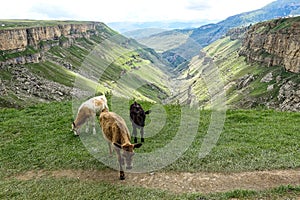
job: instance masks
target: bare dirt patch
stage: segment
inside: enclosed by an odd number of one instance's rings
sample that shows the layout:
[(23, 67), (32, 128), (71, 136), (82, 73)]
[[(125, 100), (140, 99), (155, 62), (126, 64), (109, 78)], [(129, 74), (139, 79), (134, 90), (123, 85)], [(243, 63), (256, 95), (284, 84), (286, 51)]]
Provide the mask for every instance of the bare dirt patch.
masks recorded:
[(99, 171), (93, 170), (89, 171), (77, 170), (42, 171), (31, 171), (18, 175), (16, 178), (20, 180), (26, 180), (37, 179), (47, 177), (61, 178), (65, 177), (69, 178), (73, 178), (86, 181), (92, 180), (93, 181), (132, 186), (137, 186), (154, 189), (161, 189), (171, 191), (177, 193), (193, 192), (210, 193), (231, 191), (236, 189), (255, 190), (263, 190), (277, 187), (283, 185), (300, 185), (300, 169), (296, 170), (283, 170), (261, 171), (234, 173), (215, 173), (199, 172), (195, 173), (179, 172), (163, 172), (141, 173), (126, 173), (126, 180), (122, 181), (118, 179), (119, 175), (117, 171), (111, 170), (105, 170)]

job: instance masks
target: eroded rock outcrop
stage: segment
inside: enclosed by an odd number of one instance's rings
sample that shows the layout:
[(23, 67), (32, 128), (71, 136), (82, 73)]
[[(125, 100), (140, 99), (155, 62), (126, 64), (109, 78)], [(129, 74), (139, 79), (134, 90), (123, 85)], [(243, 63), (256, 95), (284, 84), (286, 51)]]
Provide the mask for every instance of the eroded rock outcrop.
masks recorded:
[(51, 26), (31, 27), (26, 28), (22, 28), (8, 29), (0, 30), (0, 66), (15, 65), (20, 65), (28, 63), (38, 63), (41, 61), (45, 60), (44, 56), (44, 52), (46, 52), (55, 46), (60, 46), (64, 48), (68, 48), (74, 44), (76, 39), (81, 38), (89, 38), (94, 35), (98, 35), (105, 26), (107, 26), (102, 23), (98, 22), (88, 22), (90, 23), (74, 24), (59, 24)]
[(43, 78), (36, 75), (31, 72), (24, 66), (20, 65), (17, 67), (12, 67), (0, 68), (1, 70), (6, 71), (10, 70), (12, 78), (11, 80), (4, 80), (7, 82), (0, 82), (1, 87), (0, 88), (0, 95), (5, 96), (9, 94), (6, 92), (8, 89), (21, 99), (23, 98), (25, 99), (29, 97), (32, 98), (32, 97), (45, 100), (43, 101), (61, 101), (66, 99), (70, 99), (72, 88), (63, 85)]
[(299, 112), (300, 110), (300, 84), (298, 84), (292, 81), (289, 81), (285, 83), (280, 87), (278, 98), (280, 110), (285, 111), (295, 111)]
[(251, 74), (246, 74), (246, 75), (237, 80), (237, 89), (241, 89), (247, 87), (251, 82), (255, 80), (255, 77)]
[(246, 31), (249, 29), (249, 26), (244, 26), (246, 27), (236, 28), (230, 29), (226, 34), (226, 36), (229, 36), (231, 40), (243, 39)]
[(8, 59), (4, 61), (0, 62), (0, 66), (15, 65), (17, 65), (29, 63), (38, 63), (44, 59), (43, 57), (43, 53), (33, 53), (35, 54), (23, 55), (25, 56), (20, 56), (13, 58)]
[(257, 62), (261, 63), (267, 66), (282, 66), (288, 71), (296, 73), (300, 73), (300, 17), (293, 18), (287, 18), (274, 20), (266, 22), (259, 23), (255, 25), (251, 26), (244, 38), (243, 45), (239, 53), (247, 58), (248, 61)]
[(91, 23), (75, 24), (68, 24), (52, 26), (46, 26), (26, 28), (8, 29), (0, 30), (0, 51), (21, 51), (25, 50), (27, 46), (32, 46), (37, 47), (41, 41), (52, 40), (57, 40), (62, 36), (82, 37), (82, 34), (88, 34), (88, 30), (96, 30), (96, 26), (101, 23), (92, 22)]

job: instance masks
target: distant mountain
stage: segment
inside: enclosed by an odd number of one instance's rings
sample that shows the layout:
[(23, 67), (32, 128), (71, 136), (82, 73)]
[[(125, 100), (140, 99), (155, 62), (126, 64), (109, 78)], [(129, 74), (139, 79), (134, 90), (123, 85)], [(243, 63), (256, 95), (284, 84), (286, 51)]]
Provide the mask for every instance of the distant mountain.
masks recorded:
[[(163, 49), (159, 45), (160, 40), (159, 35), (163, 35), (164, 40), (170, 41), (174, 41), (173, 45), (169, 44), (170, 48), (165, 50), (163, 53), (164, 58), (167, 60), (173, 60), (174, 55), (183, 57), (185, 61), (190, 59), (194, 56), (203, 48), (225, 35), (227, 31), (231, 29), (236, 27), (247, 26), (255, 23), (272, 19), (277, 18), (300, 14), (300, 0), (277, 0), (260, 9), (232, 16), (218, 23), (213, 24), (213, 23), (201, 26), (199, 28), (189, 29), (185, 31), (180, 31), (176, 30), (165, 32), (165, 34), (153, 35), (149, 37), (138, 39), (139, 42), (157, 50)], [(182, 34), (181, 38), (184, 38), (179, 42), (177, 36), (179, 32)], [(175, 62), (175, 66), (173, 62), (174, 68), (182, 63), (179, 62)], [(185, 55), (182, 55), (181, 52), (185, 52)], [(161, 45), (165, 47), (166, 45), (162, 43)], [(176, 44), (180, 44), (175, 49)], [(174, 36), (177, 40), (173, 40)]]
[(153, 28), (146, 28), (142, 29), (139, 29), (131, 31), (121, 33), (125, 36), (129, 38), (139, 39), (149, 37), (149, 36), (161, 33), (167, 31), (167, 29)]
[(199, 21), (195, 22), (195, 21), (188, 22), (184, 22), (164, 21), (154, 21), (152, 22), (117, 22), (107, 23), (107, 25), (114, 29), (122, 34), (127, 36), (126, 32), (136, 32), (138, 33), (134, 35), (138, 35), (139, 31), (145, 29), (150, 29), (148, 30), (155, 29), (171, 30), (174, 29), (184, 29), (195, 28), (205, 24), (210, 23), (210, 21)]
[(206, 46), (222, 36), (226, 33), (229, 29), (237, 27), (245, 26), (259, 22), (277, 18), (284, 17), (292, 15), (300, 15), (300, 0), (277, 0), (260, 9), (240, 14), (232, 16), (216, 24), (211, 24), (200, 27), (194, 30), (190, 37), (197, 42), (203, 46)]

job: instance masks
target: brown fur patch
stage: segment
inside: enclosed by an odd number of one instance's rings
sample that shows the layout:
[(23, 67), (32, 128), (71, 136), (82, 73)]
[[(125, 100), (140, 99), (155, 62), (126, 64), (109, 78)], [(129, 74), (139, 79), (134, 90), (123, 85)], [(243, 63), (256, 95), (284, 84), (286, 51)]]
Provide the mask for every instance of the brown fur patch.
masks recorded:
[(107, 140), (113, 143), (116, 143), (122, 145), (126, 143), (130, 143), (130, 134), (125, 122), (124, 119), (115, 113), (104, 110), (100, 115), (99, 119), (101, 128), (104, 135)]
[(96, 98), (93, 102), (96, 107), (99, 107), (105, 104), (105, 103), (102, 99), (98, 100)]
[(87, 107), (82, 107), (79, 112), (75, 121), (74, 121), (76, 128), (78, 128), (83, 124), (84, 124), (87, 119), (93, 115), (94, 115), (94, 112), (90, 109)]

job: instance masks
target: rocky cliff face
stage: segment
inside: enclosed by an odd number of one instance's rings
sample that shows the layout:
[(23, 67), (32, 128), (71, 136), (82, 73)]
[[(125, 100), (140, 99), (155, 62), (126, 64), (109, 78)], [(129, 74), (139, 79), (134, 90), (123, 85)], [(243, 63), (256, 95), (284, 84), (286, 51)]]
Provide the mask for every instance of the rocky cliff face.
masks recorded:
[[(82, 93), (83, 91), (43, 77), (27, 68), (25, 64), (30, 63), (34, 63), (49, 62), (60, 65), (68, 69), (72, 69), (72, 64), (59, 57), (48, 52), (53, 47), (57, 46), (62, 49), (69, 47), (78, 43), (76, 39), (85, 38), (88, 40), (91, 36), (95, 36), (99, 40), (103, 38), (106, 32), (101, 30), (106, 28), (105, 24), (98, 22), (92, 22), (88, 23), (84, 22), (81, 24), (59, 24), (51, 26), (5, 29), (0, 31), (0, 70), (2, 74), (0, 77), (0, 97), (0, 106), (10, 106), (14, 107), (19, 106), (19, 102), (30, 102), (30, 98), (34, 101), (61, 101), (69, 99), (74, 95)], [(93, 43), (91, 40), (89, 44)]]
[(27, 37), (26, 29), (18, 29), (16, 30), (0, 30), (0, 50), (3, 51), (16, 49), (14, 50), (24, 50), (28, 44)]
[(261, 23), (251, 26), (246, 35), (244, 39), (242, 48), (239, 53), (247, 58), (248, 61), (253, 62), (258, 62), (263, 64), (267, 66), (282, 66), (288, 71), (296, 73), (300, 73), (300, 17), (293, 18), (289, 18), (279, 19)]
[[(91, 23), (73, 24), (60, 24), (51, 26), (31, 27), (27, 28), (9, 29), (0, 30), (0, 66), (13, 65), (23, 64), (30, 63), (37, 63), (44, 59), (44, 52), (48, 51), (51, 47), (56, 46), (68, 47), (72, 45), (75, 39), (84, 37), (88, 39), (91, 35), (95, 35), (99, 34), (100, 30), (104, 25), (99, 22), (89, 22)], [(15, 56), (11, 55), (15, 54)]]
[(299, 112), (300, 110), (300, 86), (299, 82), (298, 84), (292, 81), (288, 81), (284, 83), (283, 83), (281, 87), (280, 88), (279, 93), (277, 97), (279, 102), (279, 106), (280, 110), (287, 111), (295, 111)]
[(0, 30), (0, 51), (21, 51), (25, 50), (27, 46), (37, 47), (41, 41), (52, 40), (56, 40), (62, 36), (68, 37), (72, 36), (73, 37), (81, 37), (82, 34), (87, 34), (89, 30), (95, 30), (98, 23), (88, 23), (86, 24), (71, 24), (51, 26), (39, 27), (26, 28), (6, 30)]
[(247, 32), (249, 28), (249, 26), (244, 26), (246, 27), (234, 28), (229, 30), (226, 34), (226, 36), (229, 36), (231, 40), (235, 40), (240, 39), (240, 40), (244, 39), (246, 31)]

